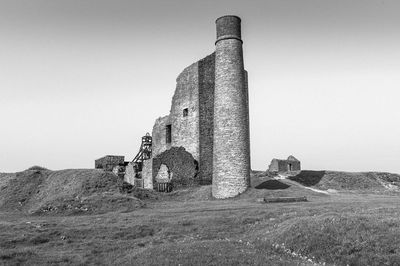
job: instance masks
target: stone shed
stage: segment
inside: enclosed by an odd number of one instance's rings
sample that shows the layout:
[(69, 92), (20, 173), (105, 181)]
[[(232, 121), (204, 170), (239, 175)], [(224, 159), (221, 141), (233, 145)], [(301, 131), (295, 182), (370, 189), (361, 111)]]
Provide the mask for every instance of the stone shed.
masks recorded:
[(284, 159), (275, 159), (277, 158), (272, 159), (272, 160), (269, 166), (269, 172), (275, 172), (273, 173), (284, 172), (289, 172), (300, 171), (301, 169), (301, 165), (299, 160), (294, 157), (295, 156), (290, 155), (286, 160)]

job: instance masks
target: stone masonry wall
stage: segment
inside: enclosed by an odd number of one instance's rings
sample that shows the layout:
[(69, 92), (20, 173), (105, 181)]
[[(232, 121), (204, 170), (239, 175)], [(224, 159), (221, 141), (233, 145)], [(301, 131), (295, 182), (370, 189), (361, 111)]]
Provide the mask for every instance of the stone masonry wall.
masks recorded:
[(211, 184), (212, 180), (213, 160), (213, 143), (214, 131), (213, 127), (214, 105), (215, 70), (215, 53), (213, 53), (198, 62), (199, 97), (199, 167), (200, 184)]
[[(178, 75), (176, 89), (172, 101), (170, 113), (169, 117), (172, 125), (172, 147), (184, 147), (188, 152), (192, 154), (195, 159), (199, 161), (199, 108), (198, 63), (196, 62), (183, 70), (179, 77)], [(187, 109), (187, 115), (184, 117), (184, 109)]]
[(169, 116), (159, 117), (155, 122), (152, 132), (152, 155), (153, 157), (157, 155), (170, 148), (171, 146), (172, 145), (166, 143), (166, 125), (170, 124), (170, 121)]
[(289, 171), (289, 164), (291, 164), (291, 171), (299, 171), (301, 170), (300, 161), (285, 160), (273, 159), (271, 162), (271, 163), (268, 170), (271, 172), (285, 172)]

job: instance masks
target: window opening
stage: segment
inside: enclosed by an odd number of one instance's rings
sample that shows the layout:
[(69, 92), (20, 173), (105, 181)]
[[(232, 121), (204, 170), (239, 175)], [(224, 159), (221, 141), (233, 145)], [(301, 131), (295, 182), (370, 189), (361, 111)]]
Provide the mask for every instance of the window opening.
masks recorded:
[(183, 109), (183, 117), (187, 117), (188, 115), (188, 108), (184, 108), (186, 109)]
[(166, 128), (166, 142), (167, 144), (172, 142), (171, 130), (171, 128), (172, 130), (171, 125), (167, 125)]

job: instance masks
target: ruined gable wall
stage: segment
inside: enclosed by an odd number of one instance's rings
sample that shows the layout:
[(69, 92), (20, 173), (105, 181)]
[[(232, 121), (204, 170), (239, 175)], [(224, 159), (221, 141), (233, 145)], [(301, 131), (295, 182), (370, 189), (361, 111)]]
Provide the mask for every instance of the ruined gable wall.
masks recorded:
[(210, 55), (199, 61), (198, 65), (199, 87), (199, 155), (200, 153), (199, 162), (199, 168), (200, 172), (199, 175), (201, 179), (201, 184), (211, 184), (212, 180), (213, 162), (213, 142), (214, 132), (213, 127), (214, 105), (215, 72), (215, 53)]
[[(169, 118), (172, 126), (172, 141), (171, 146), (178, 147), (182, 146), (190, 153), (191, 153), (196, 160), (199, 160), (199, 105), (198, 66), (197, 62), (188, 67), (178, 76), (176, 88), (172, 101)], [(188, 112), (187, 116), (183, 116), (183, 110), (188, 107)]]
[(170, 148), (170, 144), (166, 144), (166, 125), (171, 123), (170, 122), (169, 116), (165, 116), (157, 119), (153, 127), (152, 134), (152, 157), (156, 156), (157, 155)]
[(269, 171), (272, 172), (277, 172), (279, 171), (279, 167), (278, 160), (276, 159), (272, 159), (272, 160), (269, 166)]

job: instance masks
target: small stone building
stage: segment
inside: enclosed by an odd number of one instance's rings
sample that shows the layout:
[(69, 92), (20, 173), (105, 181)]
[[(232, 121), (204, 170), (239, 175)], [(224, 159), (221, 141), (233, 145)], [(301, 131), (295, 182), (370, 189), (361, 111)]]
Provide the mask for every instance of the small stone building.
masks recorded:
[(95, 161), (95, 168), (98, 169), (103, 169), (107, 171), (112, 171), (118, 166), (123, 167), (124, 169), (125, 165), (124, 156), (108, 155), (105, 156), (96, 160)]
[(290, 172), (299, 171), (301, 170), (300, 161), (293, 156), (291, 154), (286, 160), (282, 159), (275, 159), (277, 158), (272, 159), (272, 160), (269, 166), (269, 172), (276, 172), (274, 173), (283, 172)]

